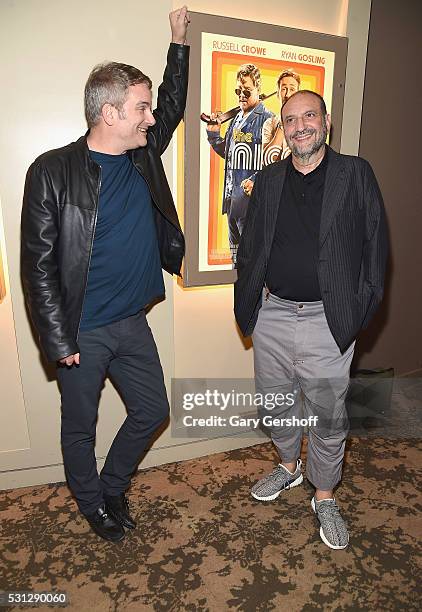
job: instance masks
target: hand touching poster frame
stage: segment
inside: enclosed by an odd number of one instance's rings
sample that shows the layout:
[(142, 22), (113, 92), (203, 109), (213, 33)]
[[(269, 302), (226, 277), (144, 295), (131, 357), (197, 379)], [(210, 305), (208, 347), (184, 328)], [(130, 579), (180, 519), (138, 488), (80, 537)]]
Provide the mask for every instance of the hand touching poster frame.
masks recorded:
[[(271, 131), (278, 129), (282, 96), (277, 80), (285, 70), (299, 76), (299, 88), (315, 90), (323, 96), (332, 119), (333, 128), (329, 138), (330, 145), (336, 150), (340, 149), (347, 48), (346, 38), (242, 20), (192, 12), (188, 42), (191, 46), (191, 60), (189, 86), (184, 128), (184, 157), (180, 146), (178, 157), (178, 180), (184, 180), (184, 228), (186, 240), (186, 254), (183, 273), (183, 285), (187, 287), (233, 283), (237, 275), (233, 267), (233, 228), (237, 231), (230, 208), (230, 199), (243, 209), (247, 206), (256, 173), (262, 166), (277, 159), (277, 152), (265, 146), (265, 140), (272, 137)], [(207, 116), (222, 118), (224, 122), (216, 126), (200, 120)], [(236, 114), (236, 107), (244, 111)]]

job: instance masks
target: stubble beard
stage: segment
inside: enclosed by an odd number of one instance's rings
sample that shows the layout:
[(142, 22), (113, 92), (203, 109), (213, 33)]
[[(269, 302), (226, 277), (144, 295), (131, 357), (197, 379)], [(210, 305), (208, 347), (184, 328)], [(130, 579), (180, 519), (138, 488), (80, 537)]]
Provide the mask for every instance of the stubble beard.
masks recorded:
[[(293, 155), (299, 159), (304, 162), (308, 162), (313, 155), (321, 149), (325, 145), (327, 137), (328, 131), (327, 127), (324, 122), (321, 129), (319, 136), (309, 148), (304, 150), (299, 148), (299, 147), (294, 141), (292, 137), (287, 141), (290, 149)], [(315, 133), (317, 130), (311, 130), (311, 132), (304, 130), (300, 133)], [(296, 131), (295, 135), (298, 133)]]

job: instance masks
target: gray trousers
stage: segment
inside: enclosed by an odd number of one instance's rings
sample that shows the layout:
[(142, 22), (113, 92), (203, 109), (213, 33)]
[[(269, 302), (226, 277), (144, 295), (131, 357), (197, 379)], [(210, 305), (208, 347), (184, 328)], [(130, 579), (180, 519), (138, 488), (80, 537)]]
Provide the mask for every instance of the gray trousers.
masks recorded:
[[(261, 410), (261, 416), (268, 415), (282, 419), (317, 417), (315, 425), (308, 427), (307, 477), (317, 489), (330, 490), (340, 481), (346, 438), (349, 426), (345, 404), (345, 397), (348, 389), (350, 367), (354, 351), (354, 343), (342, 355), (328, 327), (322, 302), (292, 302), (264, 292), (263, 302), (253, 336), (256, 391), (265, 394), (272, 393), (293, 394), (294, 400), (269, 411)], [(300, 455), (303, 427), (278, 425), (270, 428), (271, 437), (283, 462), (295, 462)]]

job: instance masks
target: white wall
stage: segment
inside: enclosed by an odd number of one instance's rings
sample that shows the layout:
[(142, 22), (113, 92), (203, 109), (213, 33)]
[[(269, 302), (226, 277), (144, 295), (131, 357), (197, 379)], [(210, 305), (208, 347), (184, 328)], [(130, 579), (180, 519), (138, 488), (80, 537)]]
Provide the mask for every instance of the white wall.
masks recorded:
[[(78, 138), (84, 131), (82, 92), (87, 75), (94, 64), (107, 58), (137, 65), (159, 83), (169, 38), (168, 11), (180, 3), (169, 0), (148, 4), (133, 0), (122, 0), (117, 4), (110, 0), (74, 1), (56, 0), (4, 0), (0, 5), (0, 58), (3, 82), (0, 104), (2, 123), (0, 138), (0, 191), (10, 283), (7, 299), (0, 304), (0, 430), (0, 488), (63, 479), (59, 441), (59, 394), (54, 378), (44, 370), (26, 317), (19, 275), (19, 220), (25, 174), (30, 163), (41, 152)], [(167, 384), (172, 377), (247, 377), (252, 375), (252, 357), (239, 338), (232, 313), (232, 287), (183, 290), (166, 275), (167, 300), (153, 309), (149, 317), (159, 348)], [(241, 18), (340, 35), (349, 33), (352, 43), (349, 61), (352, 71), (348, 71), (345, 110), (360, 121), (360, 100), (352, 92), (361, 91), (370, 0), (353, 0), (351, 10), (346, 0), (304, 0), (293, 3), (287, 0), (243, 0)], [(165, 432), (143, 465), (181, 459), (247, 443), (241, 439), (181, 444)], [(107, 385), (102, 401), (97, 450), (102, 457), (123, 417), (124, 410), (111, 387)], [(225, 0), (193, 0), (189, 4), (190, 10), (239, 17), (239, 3)], [(165, 165), (170, 181), (172, 174), (172, 147), (165, 154)], [(352, 136), (356, 131), (356, 123), (350, 126)], [(341, 146), (355, 146), (352, 141)]]

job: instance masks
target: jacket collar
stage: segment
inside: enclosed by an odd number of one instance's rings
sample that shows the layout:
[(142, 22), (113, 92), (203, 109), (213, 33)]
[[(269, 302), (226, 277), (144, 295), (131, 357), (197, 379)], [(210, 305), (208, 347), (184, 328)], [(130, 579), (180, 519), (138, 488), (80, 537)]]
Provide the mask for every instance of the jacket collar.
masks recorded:
[(82, 136), (74, 143), (75, 149), (81, 163), (88, 174), (92, 174), (94, 173), (97, 177), (99, 174), (99, 168), (97, 164), (92, 160), (89, 153), (89, 149), (87, 143), (87, 138), (89, 134), (89, 129), (83, 136)]
[(274, 237), (278, 212), (287, 171), (290, 160), (286, 158), (268, 167), (269, 179), (266, 183), (267, 191), (266, 198), (267, 205), (265, 209), (265, 227), (264, 238), (265, 242), (264, 246), (265, 250), (266, 261), (268, 261)]
[(264, 114), (262, 113), (266, 110), (262, 102), (261, 102), (252, 110), (251, 115), (254, 113), (257, 114)]
[(98, 202), (100, 184), (101, 170), (99, 166), (91, 159), (87, 142), (87, 137), (90, 131), (87, 131), (85, 135), (81, 137), (73, 144), (74, 150), (79, 166), (83, 168), (87, 176), (87, 183), (91, 190), (91, 196), (94, 201)]
[(325, 180), (324, 191), (321, 214), (320, 233), (319, 241), (320, 247), (324, 244), (337, 211), (342, 207), (345, 193), (345, 169), (342, 156), (335, 152), (331, 147), (327, 146), (328, 161)]
[(243, 126), (243, 127), (247, 125), (257, 117), (263, 114), (265, 110), (265, 108), (262, 102), (260, 102), (257, 106), (252, 109), (252, 110), (248, 115)]
[[(89, 153), (89, 148), (87, 144), (87, 138), (89, 134), (89, 128), (85, 134), (78, 139), (74, 144), (78, 156), (81, 163), (88, 174), (95, 174), (96, 178), (98, 179), (100, 172), (99, 167), (92, 159)], [(131, 160), (141, 171), (143, 175), (145, 171), (144, 165), (146, 162), (146, 157), (145, 152), (148, 147), (139, 147), (136, 149), (131, 150), (128, 152)]]
[[(332, 223), (337, 212), (343, 204), (345, 191), (345, 170), (342, 156), (327, 145), (327, 149), (326, 153), (328, 156), (321, 215), (319, 243), (321, 248), (325, 241)], [(287, 170), (291, 161), (289, 157), (276, 163), (269, 167), (270, 179), (266, 185), (267, 191), (265, 217), (266, 230), (265, 233), (265, 242), (266, 260), (268, 261), (275, 231), (277, 217)], [(275, 206), (270, 204), (275, 202)]]

